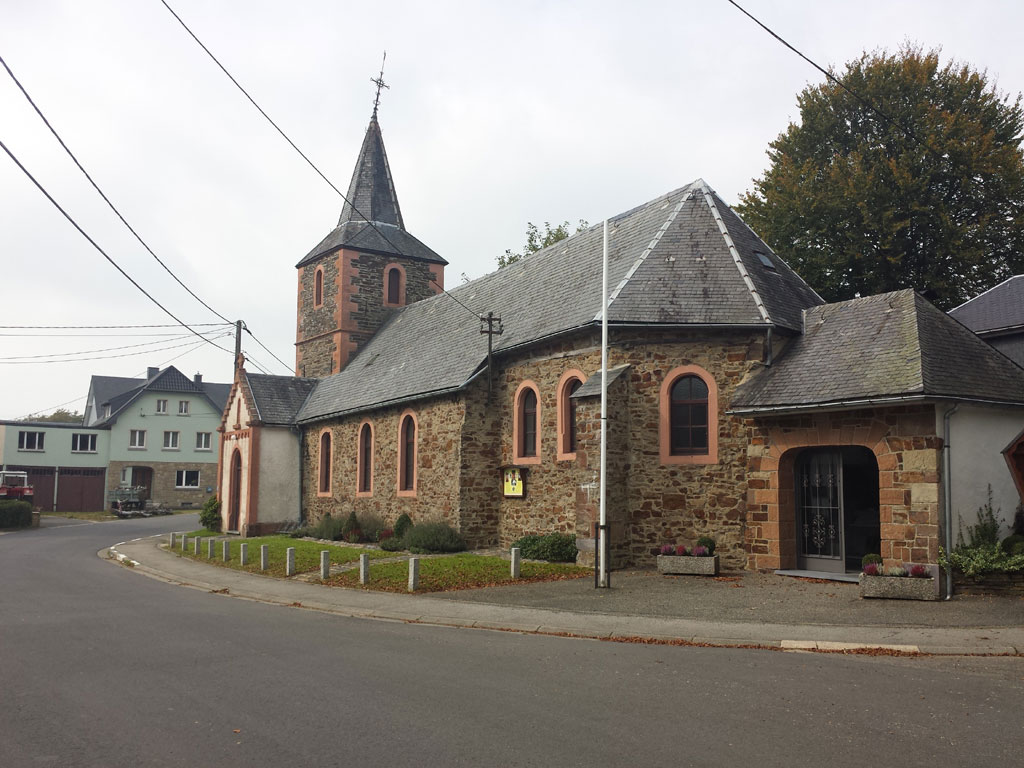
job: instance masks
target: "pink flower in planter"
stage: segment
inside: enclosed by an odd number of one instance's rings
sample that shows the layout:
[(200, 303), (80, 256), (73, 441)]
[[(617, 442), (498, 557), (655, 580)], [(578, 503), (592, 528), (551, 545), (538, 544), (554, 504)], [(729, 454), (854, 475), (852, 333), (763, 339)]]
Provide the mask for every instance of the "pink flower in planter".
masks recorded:
[(869, 562), (863, 566), (863, 571), (864, 575), (871, 576), (876, 576), (881, 575), (881, 567), (878, 563)]
[(927, 566), (920, 564), (914, 564), (910, 566), (908, 570), (910, 577), (915, 578), (930, 578), (931, 574)]
[(660, 549), (660, 555), (672, 555), (676, 553), (676, 547), (671, 544), (663, 544)]
[(708, 548), (704, 546), (695, 546), (692, 551), (692, 555), (696, 557), (706, 557), (710, 555)]
[(674, 554), (680, 556), (686, 556), (690, 553), (685, 545), (679, 545), (675, 547)]

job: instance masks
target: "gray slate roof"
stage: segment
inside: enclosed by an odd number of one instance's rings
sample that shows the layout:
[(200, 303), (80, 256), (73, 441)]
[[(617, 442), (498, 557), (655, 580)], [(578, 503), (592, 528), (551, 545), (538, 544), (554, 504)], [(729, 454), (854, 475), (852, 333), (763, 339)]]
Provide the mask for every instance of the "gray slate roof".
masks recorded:
[(374, 113), (367, 129), (337, 226), (295, 266), (301, 266), (332, 250), (342, 247), (382, 254), (403, 256), (443, 264), (448, 263), (431, 249), (406, 231), (395, 191), (379, 125)]
[(316, 379), (254, 374), (246, 373), (246, 379), (256, 407), (256, 418), (267, 425), (288, 425), (294, 422), (301, 407), (316, 384)]
[(792, 340), (782, 355), (769, 367), (763, 368), (738, 387), (731, 401), (731, 411), (742, 412), (830, 405), (891, 398), (924, 397), (1024, 404), (1024, 370), (917, 294), (910, 289), (811, 308), (806, 313), (804, 334)]
[(950, 315), (976, 333), (983, 334), (1001, 330), (1024, 328), (1024, 275), (1018, 275), (1008, 279), (950, 311)]
[(95, 426), (112, 424), (117, 420), (118, 414), (145, 391), (168, 392), (204, 395), (217, 410), (221, 411), (225, 408), (231, 385), (218, 383), (206, 382), (197, 383), (180, 372), (173, 366), (169, 366), (148, 379), (116, 377), (92, 376), (91, 387), (98, 408), (110, 404), (110, 418), (102, 419)]
[[(487, 340), (474, 313), (493, 312), (504, 320), (504, 334), (495, 338), (495, 350), (499, 353), (592, 325), (600, 320), (602, 261), (602, 226), (595, 226), (484, 277), (397, 311), (343, 370), (320, 381), (298, 416), (302, 422), (462, 388), (481, 367), (486, 357)], [(741, 222), (701, 179), (609, 220), (609, 250), (610, 324), (757, 326), (774, 325), (798, 331), (801, 311), (823, 301)], [(753, 251), (761, 251), (772, 262), (773, 270), (766, 269)]]

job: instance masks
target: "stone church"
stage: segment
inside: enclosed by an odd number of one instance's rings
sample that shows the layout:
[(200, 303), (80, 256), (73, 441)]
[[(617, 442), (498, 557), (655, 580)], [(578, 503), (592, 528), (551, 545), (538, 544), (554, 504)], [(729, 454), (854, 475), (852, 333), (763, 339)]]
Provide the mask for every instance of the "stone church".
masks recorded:
[[(879, 552), (887, 563), (936, 563), (944, 537), (981, 504), (986, 483), (1007, 509), (1020, 501), (1013, 476), (1022, 470), (1002, 453), (1024, 428), (1024, 370), (911, 290), (827, 304), (700, 179), (609, 219), (608, 513), (614, 566), (647, 565), (662, 543), (692, 543), (702, 534), (714, 536), (726, 567), (839, 573), (858, 569), (864, 553)], [(471, 546), (507, 545), (526, 533), (567, 532), (577, 536), (581, 562), (591, 562), (598, 501), (602, 231), (593, 227), (476, 280), (444, 292), (444, 259), (405, 228), (375, 111), (365, 135), (338, 225), (297, 263), (296, 377), (249, 374), (240, 359), (222, 423), (218, 485), (226, 529), (250, 536), (278, 529), (283, 523), (372, 511), (391, 521), (405, 511), (415, 520), (444, 520), (462, 532)]]

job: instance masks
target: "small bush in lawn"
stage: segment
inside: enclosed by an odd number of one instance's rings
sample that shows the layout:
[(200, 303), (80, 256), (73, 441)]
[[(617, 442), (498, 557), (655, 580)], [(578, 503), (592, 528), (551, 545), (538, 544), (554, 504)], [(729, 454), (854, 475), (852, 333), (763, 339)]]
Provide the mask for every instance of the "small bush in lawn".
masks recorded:
[(440, 553), (464, 551), (467, 547), (465, 541), (459, 532), (446, 523), (440, 522), (425, 522), (412, 526), (407, 533), (404, 542), (410, 551), (417, 554)]
[(342, 520), (333, 517), (328, 513), (323, 516), (320, 520), (310, 531), (310, 535), (315, 538), (334, 541), (342, 539)]
[(360, 526), (359, 521), (354, 510), (349, 513), (349, 514), (343, 525), (341, 530), (342, 536), (346, 541), (350, 541), (349, 536), (353, 530), (358, 530)]
[(521, 556), (526, 559), (542, 559), (540, 552), (540, 544), (542, 536), (534, 534), (529, 534), (513, 542), (512, 547), (520, 549)]
[(870, 553), (862, 556), (862, 567), (872, 564), (881, 565), (883, 561), (879, 554)]
[(202, 528), (213, 531), (221, 531), (220, 500), (215, 495), (209, 497), (204, 504), (200, 512), (199, 521)]
[(380, 548), (385, 551), (394, 552), (405, 550), (405, 544), (402, 538), (393, 535), (386, 538), (382, 538), (379, 543)]
[(408, 531), (412, 526), (412, 521), (408, 514), (402, 513), (397, 519), (393, 527), (394, 536), (399, 539), (403, 539)]
[(358, 516), (358, 528), (362, 531), (363, 541), (376, 542), (380, 540), (380, 534), (384, 527), (384, 521), (379, 515), (373, 512), (364, 512)]
[(378, 538), (377, 536), (378, 541), (384, 541), (393, 537), (394, 533), (393, 529), (389, 528), (383, 528), (379, 531)]
[(716, 542), (712, 537), (704, 535), (698, 538), (696, 542), (697, 546), (705, 547), (708, 551), (708, 555), (713, 555), (716, 547)]
[[(577, 553), (576, 540), (572, 534), (552, 533), (545, 535), (531, 534), (523, 537), (513, 543), (513, 547), (519, 547), (522, 557), (526, 559), (541, 560), (552, 562), (575, 562)], [(666, 545), (673, 550), (664, 554), (674, 554), (674, 548), (670, 545)]]
[(349, 543), (358, 543), (363, 541), (363, 532), (358, 528), (353, 528), (347, 533), (343, 535), (345, 541)]
[(22, 500), (4, 500), (0, 502), (0, 528), (27, 527), (31, 527), (32, 517), (32, 503)]
[(864, 564), (863, 567), (863, 573), (868, 576), (878, 576), (882, 575), (882, 567), (880, 563), (871, 561)]

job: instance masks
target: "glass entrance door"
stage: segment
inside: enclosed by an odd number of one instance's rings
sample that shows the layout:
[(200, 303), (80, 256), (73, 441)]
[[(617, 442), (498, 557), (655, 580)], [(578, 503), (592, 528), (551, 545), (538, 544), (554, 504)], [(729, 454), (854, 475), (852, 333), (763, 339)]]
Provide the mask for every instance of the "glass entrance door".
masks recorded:
[(799, 569), (845, 573), (842, 471), (842, 454), (837, 450), (822, 451), (809, 451), (799, 458), (796, 475), (797, 525), (797, 543), (798, 565)]

